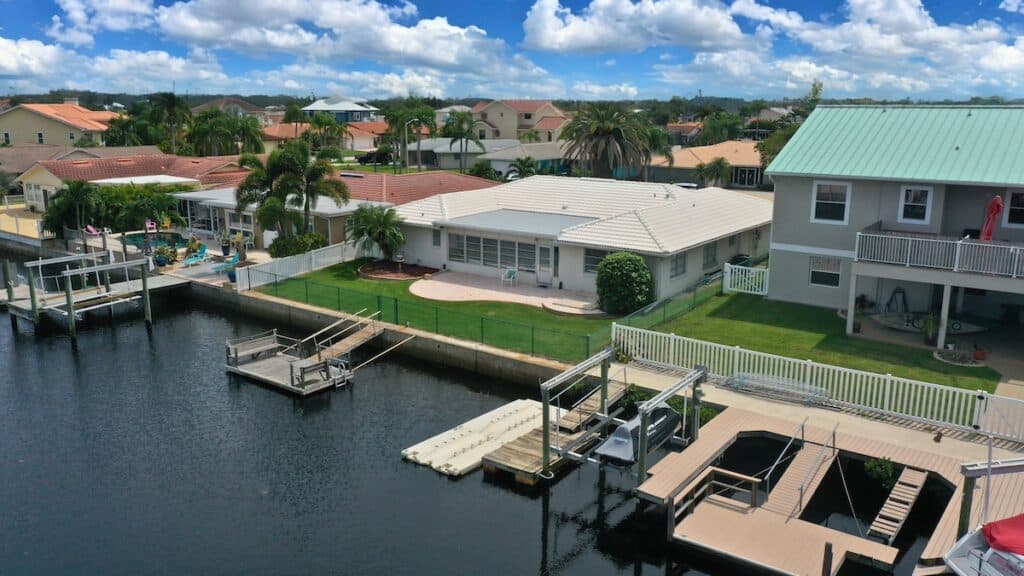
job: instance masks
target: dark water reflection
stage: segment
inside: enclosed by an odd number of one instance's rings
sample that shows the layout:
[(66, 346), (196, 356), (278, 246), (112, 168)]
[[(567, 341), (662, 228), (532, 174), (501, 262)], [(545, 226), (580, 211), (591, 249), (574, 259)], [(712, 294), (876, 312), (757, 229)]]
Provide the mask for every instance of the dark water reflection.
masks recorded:
[[(400, 459), (400, 450), (529, 391), (395, 359), (366, 368), (352, 387), (301, 400), (226, 375), (222, 368), (224, 339), (268, 328), (257, 322), (226, 317), (171, 296), (158, 302), (155, 332), (148, 336), (135, 310), (111, 324), (102, 313), (80, 332), (79, 351), (73, 354), (64, 336), (12, 332), (5, 314), (0, 321), (0, 574), (698, 574), (682, 567), (682, 551), (669, 563), (659, 534), (635, 517), (630, 478), (585, 467), (569, 473), (550, 491), (525, 495), (506, 484), (484, 481), (479, 471), (457, 482)], [(717, 574), (745, 573), (718, 567)]]

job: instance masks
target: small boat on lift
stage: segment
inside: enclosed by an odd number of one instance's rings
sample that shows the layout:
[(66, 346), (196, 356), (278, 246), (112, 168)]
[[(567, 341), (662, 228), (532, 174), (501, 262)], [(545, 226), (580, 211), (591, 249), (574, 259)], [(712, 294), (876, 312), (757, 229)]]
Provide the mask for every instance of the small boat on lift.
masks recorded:
[[(602, 463), (624, 466), (632, 466), (638, 459), (641, 419), (641, 414), (632, 419), (618, 426), (610, 436), (599, 446), (593, 452), (594, 456)], [(654, 408), (649, 415), (648, 434), (648, 449), (652, 449), (670, 438), (680, 423), (680, 415), (664, 402)]]
[(990, 523), (962, 537), (944, 557), (945, 564), (959, 576), (1024, 576), (1024, 514)]

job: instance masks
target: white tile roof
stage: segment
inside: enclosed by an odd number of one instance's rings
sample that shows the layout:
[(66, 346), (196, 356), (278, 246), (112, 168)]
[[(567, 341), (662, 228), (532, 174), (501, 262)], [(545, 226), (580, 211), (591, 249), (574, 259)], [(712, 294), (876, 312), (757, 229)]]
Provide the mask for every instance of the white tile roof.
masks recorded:
[(741, 193), (715, 188), (687, 190), (668, 184), (634, 182), (603, 179), (535, 176), (487, 189), (444, 194), (396, 207), (407, 224), (422, 226), (446, 225), (453, 219), (498, 210), (508, 210), (589, 217), (597, 220), (566, 229), (558, 237), (560, 242), (629, 250), (657, 254), (668, 254), (771, 222), (772, 202)]
[(318, 100), (303, 108), (304, 111), (379, 111), (376, 107), (366, 104), (365, 101), (343, 97), (344, 96), (336, 96)]
[(505, 148), (498, 150), (488, 152), (479, 156), (478, 159), (483, 160), (506, 160), (513, 161), (520, 158), (530, 157), (537, 161), (544, 160), (561, 159), (565, 157), (564, 147), (568, 145), (563, 141), (555, 141), (551, 142), (531, 143), (524, 143)]

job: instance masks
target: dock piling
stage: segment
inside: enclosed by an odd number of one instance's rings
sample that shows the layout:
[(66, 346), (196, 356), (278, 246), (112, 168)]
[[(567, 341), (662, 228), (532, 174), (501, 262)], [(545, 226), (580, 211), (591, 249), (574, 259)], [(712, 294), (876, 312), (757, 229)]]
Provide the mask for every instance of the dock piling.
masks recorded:
[(28, 270), (28, 280), (29, 294), (34, 323), (38, 325), (39, 319), (39, 310), (36, 291), (34, 269), (30, 267)]
[(72, 349), (77, 351), (77, 344), (76, 321), (74, 307), (74, 300), (72, 288), (72, 284), (68, 277), (64, 283), (66, 299), (66, 305), (67, 327), (71, 342)]
[(3, 280), (6, 290), (8, 303), (14, 301), (14, 277), (11, 269), (12, 263), (6, 260), (0, 261), (2, 264), (2, 268)]
[(147, 275), (148, 273), (146, 264), (142, 264), (140, 267), (141, 274), (142, 294), (146, 327), (148, 332), (152, 330), (152, 318), (150, 298)]

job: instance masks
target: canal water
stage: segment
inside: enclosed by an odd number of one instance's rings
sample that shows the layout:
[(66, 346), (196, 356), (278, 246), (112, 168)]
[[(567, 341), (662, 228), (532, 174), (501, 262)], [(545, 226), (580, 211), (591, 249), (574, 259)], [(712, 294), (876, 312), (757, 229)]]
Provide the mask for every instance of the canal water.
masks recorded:
[(584, 466), (569, 473), (551, 489), (530, 494), (508, 484), (485, 480), (479, 471), (457, 482), (401, 459), (400, 450), (530, 391), (474, 376), (392, 358), (362, 370), (353, 386), (301, 400), (224, 374), (223, 340), (271, 327), (248, 319), (229, 317), (170, 294), (156, 299), (154, 331), (148, 336), (136, 309), (110, 322), (103, 313), (80, 330), (77, 354), (61, 333), (36, 336), (28, 327), (12, 332), (6, 314), (0, 314), (0, 564), (1, 574), (391, 574), (749, 574), (706, 562), (660, 544), (663, 533), (637, 518), (628, 477)]

